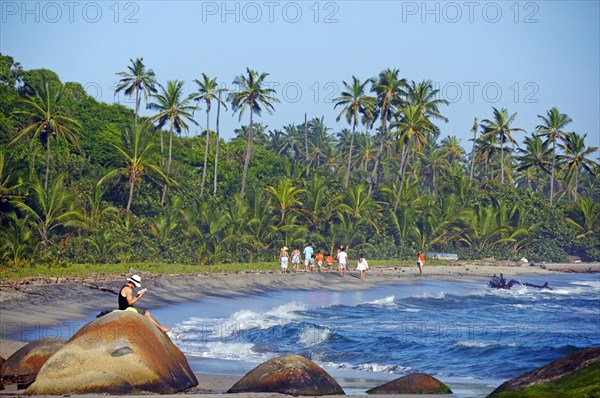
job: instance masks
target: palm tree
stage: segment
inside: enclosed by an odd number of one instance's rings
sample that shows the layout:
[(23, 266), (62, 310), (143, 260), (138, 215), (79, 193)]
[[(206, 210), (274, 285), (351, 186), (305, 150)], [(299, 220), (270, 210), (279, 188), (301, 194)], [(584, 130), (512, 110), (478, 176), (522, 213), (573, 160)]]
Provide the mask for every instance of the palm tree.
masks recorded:
[(308, 131), (310, 134), (310, 138), (309, 145), (312, 151), (312, 157), (318, 169), (321, 165), (322, 161), (326, 158), (332, 143), (331, 140), (331, 136), (327, 133), (331, 129), (324, 124), (324, 116), (320, 118), (314, 118), (308, 122)]
[(127, 67), (129, 71), (115, 73), (122, 77), (115, 90), (115, 94), (123, 90), (126, 95), (131, 96), (135, 91), (136, 106), (135, 108), (136, 122), (139, 116), (140, 96), (140, 91), (142, 91), (146, 103), (150, 94), (157, 92), (156, 85), (155, 72), (151, 69), (146, 70), (145, 66), (143, 63), (143, 58), (136, 58), (135, 61), (130, 58), (131, 66)]
[(253, 115), (256, 113), (259, 117), (263, 108), (269, 113), (274, 112), (274, 107), (272, 103), (281, 102), (274, 96), (277, 92), (273, 89), (264, 87), (266, 78), (270, 75), (266, 73), (259, 74), (257, 71), (246, 68), (246, 75), (240, 75), (235, 78), (233, 83), (239, 90), (229, 94), (229, 100), (231, 101), (234, 114), (239, 111), (239, 121), (248, 107), (250, 114), (249, 131), (240, 192), (240, 196), (244, 197), (248, 166), (250, 161), (252, 148), (253, 132)]
[(370, 135), (366, 134), (359, 134), (356, 139), (357, 140), (355, 153), (353, 157), (353, 161), (354, 165), (360, 169), (364, 170), (364, 172), (368, 172), (369, 166), (376, 157), (376, 149), (374, 145), (374, 142)]
[(484, 170), (483, 174), (487, 177), (489, 171), (490, 177), (488, 178), (494, 179), (494, 173), (493, 162), (499, 149), (497, 142), (498, 138), (494, 134), (489, 136), (482, 136), (477, 139), (474, 147), (474, 151), (478, 154), (475, 160), (475, 164), (480, 164), (478, 163), (484, 162)]
[(390, 127), (395, 130), (391, 133), (398, 137), (398, 146), (402, 144), (405, 149), (401, 160), (400, 173), (401, 180), (398, 189), (399, 189), (394, 206), (394, 213), (397, 209), (400, 196), (400, 190), (402, 189), (405, 169), (408, 162), (409, 149), (414, 141), (416, 142), (416, 152), (420, 152), (421, 148), (429, 138), (429, 134), (433, 133), (433, 126), (422, 112), (419, 106), (407, 104), (399, 111), (400, 119), (392, 123)]
[(374, 111), (376, 102), (375, 98), (365, 95), (365, 86), (370, 83), (370, 79), (362, 83), (353, 75), (353, 81), (351, 85), (342, 81), (347, 91), (343, 91), (340, 96), (334, 99), (335, 104), (334, 109), (341, 105), (343, 108), (335, 121), (339, 121), (344, 114), (348, 124), (352, 125), (352, 130), (350, 140), (350, 146), (348, 152), (347, 168), (344, 183), (344, 188), (348, 187), (353, 150), (353, 144), (356, 127), (359, 122), (359, 114), (370, 114)]
[(438, 174), (438, 170), (444, 170), (448, 168), (450, 164), (443, 152), (442, 148), (436, 145), (429, 145), (423, 153), (421, 159), (423, 162), (423, 173), (428, 176), (431, 176), (430, 194), (436, 190), (436, 179)]
[(295, 161), (300, 158), (302, 146), (301, 139), (301, 134), (296, 125), (295, 124), (291, 124), (283, 127), (284, 133), (284, 141), (280, 149), (279, 148), (279, 153), (282, 153), (288, 156), (291, 160)]
[(268, 135), (269, 141), (267, 145), (267, 149), (276, 153), (280, 154), (285, 150), (286, 146), (286, 139), (285, 134), (282, 130), (276, 129), (274, 130), (269, 130)]
[(568, 133), (563, 144), (561, 146), (565, 155), (558, 155), (557, 158), (560, 163), (565, 163), (558, 173), (558, 177), (564, 172), (566, 172), (565, 179), (570, 180), (574, 175), (574, 200), (577, 201), (579, 176), (581, 169), (583, 169), (593, 175), (593, 170), (599, 165), (587, 157), (597, 151), (598, 147), (592, 147), (586, 148), (585, 141), (587, 134), (582, 136), (575, 133)]
[(17, 208), (31, 218), (37, 229), (41, 239), (41, 251), (44, 252), (50, 247), (50, 233), (55, 230), (62, 227), (77, 227), (84, 228), (83, 216), (79, 210), (75, 207), (75, 198), (64, 187), (64, 175), (60, 174), (49, 189), (44, 188), (37, 182), (33, 184), (30, 197), (33, 202), (27, 203), (17, 203)]
[(299, 198), (300, 194), (304, 193), (306, 189), (299, 188), (293, 185), (292, 181), (288, 179), (279, 180), (278, 186), (267, 186), (266, 191), (276, 200), (278, 208), (277, 212), (279, 213), (279, 221), (280, 225), (284, 225), (286, 220), (286, 215), (290, 212), (298, 210), (303, 204)]
[(570, 211), (570, 216), (566, 218), (567, 223), (575, 229), (577, 234), (576, 239), (582, 239), (588, 236), (592, 236), (600, 231), (600, 204), (592, 199), (585, 198), (581, 198), (575, 203), (577, 207)]
[[(202, 81), (195, 79), (194, 81), (198, 86), (198, 92), (192, 94), (194, 101), (205, 101), (206, 105), (206, 129), (205, 148), (202, 179), (200, 197), (203, 198), (204, 187), (206, 179), (206, 172), (208, 155), (210, 132), (209, 123), (209, 119), (212, 101), (216, 101), (225, 106), (226, 107), (225, 103), (221, 100), (219, 94), (221, 89), (218, 87), (217, 78), (211, 79), (204, 73), (202, 75)], [(217, 136), (217, 141), (220, 139)]]
[(217, 101), (217, 109), (216, 132), (216, 138), (215, 159), (213, 189), (213, 196), (215, 196), (217, 192), (218, 170), (219, 155), (220, 139), (220, 116), (221, 104), (227, 109), (226, 105), (221, 99), (221, 95), (227, 91), (224, 87), (217, 89), (218, 94)]
[[(411, 104), (419, 107), (422, 114), (429, 120), (436, 119), (446, 122), (449, 120), (440, 113), (439, 106), (442, 105), (449, 105), (448, 101), (440, 97), (438, 88), (434, 90), (432, 81), (427, 80), (417, 83), (412, 81), (408, 88), (408, 100)], [(439, 129), (434, 125), (433, 130), (436, 134), (439, 133)]]
[(546, 116), (537, 115), (543, 122), (543, 124), (537, 126), (536, 129), (541, 136), (547, 137), (546, 142), (552, 142), (552, 159), (551, 168), (550, 191), (550, 204), (553, 204), (556, 157), (556, 140), (565, 138), (567, 133), (563, 129), (573, 120), (565, 114), (561, 114), (557, 108), (553, 107), (548, 111)]
[(129, 129), (125, 130), (123, 137), (123, 143), (122, 147), (112, 145), (124, 159), (126, 164), (111, 171), (98, 181), (97, 186), (98, 188), (108, 179), (117, 175), (122, 175), (126, 177), (129, 185), (129, 195), (127, 205), (127, 211), (129, 212), (131, 207), (135, 186), (141, 182), (142, 177), (151, 172), (167, 182), (169, 180), (158, 165), (152, 161), (152, 149), (154, 145), (151, 141), (150, 137), (145, 130), (143, 126), (135, 124)]
[(327, 179), (314, 172), (307, 184), (305, 197), (301, 211), (305, 224), (311, 233), (321, 232), (325, 226), (335, 215), (335, 209), (337, 205), (344, 197), (340, 194), (334, 194), (331, 190)]
[(22, 180), (20, 178), (15, 180), (6, 160), (5, 157), (4, 151), (0, 150), (0, 211), (4, 212), (7, 210), (3, 207), (8, 204), (10, 206), (21, 201), (25, 198), (19, 193), (20, 188), (24, 185)]
[(509, 127), (516, 117), (518, 113), (514, 113), (509, 116), (507, 109), (503, 108), (499, 110), (493, 106), (494, 120), (486, 119), (482, 120), (482, 124), (484, 124), (484, 130), (483, 137), (496, 136), (496, 134), (499, 138), (501, 149), (501, 183), (504, 183), (504, 142), (507, 140), (515, 145), (516, 142), (510, 133), (518, 131), (524, 132), (525, 130), (519, 128)]
[(339, 213), (345, 215), (349, 216), (355, 228), (363, 224), (372, 227), (377, 234), (379, 234), (379, 229), (376, 218), (381, 211), (380, 205), (372, 198), (368, 196), (368, 188), (363, 184), (353, 185), (348, 191), (343, 200), (337, 207)]
[(533, 135), (530, 137), (526, 137), (524, 141), (524, 148), (517, 151), (522, 155), (517, 157), (519, 164), (517, 171), (523, 171), (531, 169), (534, 171), (535, 175), (534, 183), (535, 182), (536, 189), (539, 189), (541, 180), (540, 176), (540, 172), (548, 173), (550, 172), (549, 168), (551, 151), (542, 141), (538, 135)]
[(370, 197), (373, 184), (377, 179), (377, 175), (384, 147), (385, 138), (388, 134), (387, 123), (395, 113), (397, 108), (402, 105), (402, 97), (407, 95), (403, 88), (407, 87), (406, 80), (399, 78), (399, 69), (387, 69), (380, 73), (377, 79), (371, 79), (372, 85), (371, 91), (377, 93), (377, 107), (379, 112), (381, 123), (380, 131), (381, 137), (379, 148), (376, 156), (375, 163), (369, 187), (369, 195)]
[(460, 217), (444, 226), (447, 230), (445, 235), (447, 240), (455, 240), (469, 247), (482, 255), (486, 255), (488, 251), (491, 247), (501, 245), (504, 241), (504, 237), (509, 230), (506, 224), (502, 222), (505, 212), (506, 214), (505, 205), (498, 203), (494, 203), (485, 205), (482, 203), (476, 203), (472, 209), (465, 209)]
[[(266, 126), (261, 123), (254, 123), (252, 131), (253, 135), (252, 140), (254, 144), (259, 146), (268, 147), (270, 143), (268, 135), (265, 132)], [(233, 142), (240, 141), (247, 142), (250, 135), (250, 126), (242, 126), (234, 130), (236, 136), (230, 141)]]
[(30, 144), (33, 144), (37, 138), (40, 138), (46, 147), (46, 168), (43, 189), (48, 190), (49, 173), (51, 158), (51, 140), (54, 136), (57, 142), (64, 141), (68, 143), (78, 144), (78, 136), (81, 126), (78, 121), (66, 115), (60, 103), (64, 90), (64, 85), (57, 86), (46, 81), (43, 81), (40, 87), (33, 88), (35, 94), (19, 101), (27, 108), (14, 111), (15, 114), (22, 114), (29, 120), (27, 126), (17, 133), (17, 134), (9, 144), (10, 147), (22, 139), (31, 135)]
[[(159, 111), (147, 121), (150, 123), (156, 123), (157, 128), (162, 129), (164, 125), (168, 123), (169, 127), (169, 151), (166, 175), (169, 176), (171, 168), (173, 131), (175, 130), (179, 135), (183, 131), (188, 131), (188, 127), (187, 120), (197, 125), (193, 118), (192, 112), (196, 108), (188, 103), (192, 100), (192, 96), (183, 96), (183, 87), (184, 81), (174, 81), (168, 81), (166, 88), (159, 84), (162, 92), (158, 94), (151, 94), (155, 102), (148, 104), (149, 109)], [(164, 186), (160, 204), (164, 204), (168, 185), (168, 180)], [(161, 140), (161, 149), (162, 147), (162, 138)]]
[(473, 126), (471, 130), (473, 133), (473, 143), (471, 155), (471, 159), (470, 176), (469, 180), (471, 181), (473, 179), (474, 171), (475, 160), (477, 139), (476, 134), (479, 127), (478, 123), (478, 119), (479, 118), (475, 117)]
[(0, 259), (7, 262), (4, 264), (10, 264), (15, 268), (26, 265), (27, 263), (26, 257), (33, 254), (35, 250), (33, 235), (33, 231), (31, 228), (28, 214), (20, 215), (13, 211), (3, 214), (3, 227), (0, 233)]
[(462, 161), (465, 155), (465, 151), (460, 144), (460, 140), (455, 136), (451, 136), (444, 138), (441, 142), (441, 150), (444, 156), (450, 164), (456, 161)]

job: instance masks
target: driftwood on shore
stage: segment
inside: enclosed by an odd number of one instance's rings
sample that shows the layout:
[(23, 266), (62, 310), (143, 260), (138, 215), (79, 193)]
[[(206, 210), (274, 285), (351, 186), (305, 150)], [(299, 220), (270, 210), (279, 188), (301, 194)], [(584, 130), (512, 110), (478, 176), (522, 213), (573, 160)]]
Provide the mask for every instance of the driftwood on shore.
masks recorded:
[(82, 285), (91, 289), (107, 292), (117, 295), (119, 294), (118, 292), (110, 288), (106, 287), (102, 287), (92, 283), (82, 282)]

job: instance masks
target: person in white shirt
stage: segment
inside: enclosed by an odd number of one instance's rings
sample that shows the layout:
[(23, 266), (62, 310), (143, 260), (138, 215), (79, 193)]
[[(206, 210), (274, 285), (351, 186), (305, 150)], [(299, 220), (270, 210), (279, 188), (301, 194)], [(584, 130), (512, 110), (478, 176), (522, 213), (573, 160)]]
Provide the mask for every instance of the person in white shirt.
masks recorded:
[(340, 250), (337, 256), (337, 258), (339, 265), (339, 272), (341, 277), (345, 277), (347, 270), (348, 255), (347, 254), (345, 250), (345, 248), (340, 248)]
[(359, 271), (360, 275), (360, 279), (363, 280), (365, 279), (365, 274), (367, 269), (369, 268), (367, 260), (364, 258), (363, 254), (360, 254), (357, 266), (357, 270)]

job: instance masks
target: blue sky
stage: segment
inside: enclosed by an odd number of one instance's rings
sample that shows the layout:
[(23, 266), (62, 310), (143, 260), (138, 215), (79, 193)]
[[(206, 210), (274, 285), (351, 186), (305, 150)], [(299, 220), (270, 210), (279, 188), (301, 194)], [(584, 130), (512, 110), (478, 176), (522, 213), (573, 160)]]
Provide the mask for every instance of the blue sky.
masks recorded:
[[(411, 1), (258, 1), (254, 2), (218, 1), (2, 1), (0, 5), (0, 51), (15, 58), (25, 69), (48, 68), (58, 73), (62, 80), (82, 82), (89, 94), (105, 102), (128, 101), (122, 96), (114, 98), (115, 73), (126, 69), (130, 58), (143, 57), (147, 67), (154, 70), (160, 83), (175, 79), (184, 80), (187, 93), (196, 90), (193, 80), (205, 73), (231, 88), (234, 77), (244, 72), (246, 67), (271, 74), (268, 79), (281, 101), (272, 115), (265, 113), (258, 120), (274, 130), (293, 122), (302, 123), (306, 111), (309, 118), (324, 116), (326, 124), (335, 132), (347, 126), (343, 119), (336, 123), (337, 112), (330, 101), (340, 93), (343, 80), (350, 82), (353, 74), (362, 79), (373, 77), (386, 68), (399, 68), (402, 76), (409, 80), (431, 79), (451, 104), (441, 110), (451, 121), (438, 123), (443, 136), (456, 135), (469, 150), (473, 118), (492, 118), (492, 106), (503, 107), (518, 114), (514, 125), (531, 132), (539, 122), (538, 115), (555, 106), (574, 120), (567, 129), (588, 135), (587, 145), (600, 145), (600, 27), (600, 1), (482, 1), (433, 2)], [(222, 115), (222, 136), (230, 139), (240, 123), (230, 110)], [(202, 111), (196, 120), (205, 125)], [(193, 127), (191, 135), (201, 128)]]

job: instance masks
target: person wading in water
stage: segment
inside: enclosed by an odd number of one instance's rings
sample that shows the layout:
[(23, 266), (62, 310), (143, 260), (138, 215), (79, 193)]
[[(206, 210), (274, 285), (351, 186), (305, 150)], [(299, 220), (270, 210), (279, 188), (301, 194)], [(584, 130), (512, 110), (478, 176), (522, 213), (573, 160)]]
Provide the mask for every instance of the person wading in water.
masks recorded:
[(150, 312), (140, 308), (135, 307), (134, 305), (145, 293), (148, 289), (143, 289), (135, 296), (133, 296), (133, 287), (137, 288), (141, 287), (141, 277), (138, 275), (133, 275), (132, 277), (127, 279), (127, 284), (122, 287), (118, 296), (118, 300), (119, 310), (135, 311), (139, 314), (144, 316), (150, 320), (158, 329), (165, 333), (171, 330), (171, 328), (165, 327), (159, 323), (151, 316)]

